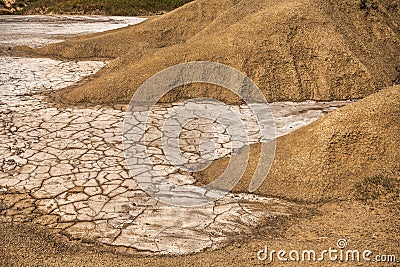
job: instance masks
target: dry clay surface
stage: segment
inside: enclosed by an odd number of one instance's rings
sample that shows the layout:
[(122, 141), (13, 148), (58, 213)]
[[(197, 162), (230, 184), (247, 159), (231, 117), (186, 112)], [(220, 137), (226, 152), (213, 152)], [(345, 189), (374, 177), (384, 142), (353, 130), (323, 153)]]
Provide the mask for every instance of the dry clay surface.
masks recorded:
[[(344, 193), (336, 194), (343, 199), (316, 205), (317, 209), (312, 216), (298, 208), (298, 204), (271, 198), (262, 198), (249, 195), (236, 195), (236, 204), (231, 207), (231, 211), (237, 211), (240, 218), (255, 219), (254, 215), (264, 216), (279, 215), (266, 223), (257, 225), (257, 220), (250, 220), (242, 230), (244, 235), (236, 234), (237, 242), (219, 250), (180, 257), (146, 257), (130, 256), (95, 247), (87, 248), (78, 243), (72, 243), (53, 234), (49, 229), (63, 229), (72, 237), (92, 238), (98, 234), (96, 222), (74, 220), (69, 223), (68, 218), (78, 218), (88, 211), (85, 204), (92, 206), (100, 205), (101, 201), (91, 203), (91, 197), (86, 202), (84, 193), (110, 188), (115, 183), (122, 181), (114, 172), (121, 174), (116, 164), (110, 167), (101, 154), (102, 150), (93, 143), (89, 144), (83, 137), (77, 137), (74, 146), (82, 142), (93, 150), (96, 160), (84, 159), (76, 159), (73, 146), (64, 150), (73, 158), (75, 163), (98, 165), (113, 174), (100, 179), (100, 183), (95, 179), (93, 185), (88, 184), (79, 187), (79, 183), (87, 181), (84, 175), (71, 173), (69, 180), (63, 182), (69, 190), (54, 198), (35, 198), (37, 192), (41, 194), (58, 190), (49, 183), (52, 178), (44, 179), (43, 186), (38, 186), (36, 190), (17, 193), (20, 185), (31, 186), (42, 176), (49, 177), (43, 171), (51, 170), (47, 165), (53, 158), (37, 162), (31, 161), (36, 155), (30, 156), (24, 161), (24, 150), (30, 154), (35, 153), (30, 141), (37, 145), (44, 144), (51, 133), (38, 140), (26, 130), (24, 136), (16, 135), (13, 140), (18, 144), (26, 143), (27, 147), (18, 150), (18, 145), (13, 145), (14, 149), (5, 148), (3, 153), (12, 153), (18, 164), (12, 161), (8, 162), (11, 166), (7, 172), (17, 178), (24, 176), (24, 167), (33, 169), (29, 177), (25, 174), (25, 181), (18, 181), (0, 196), (1, 202), (1, 218), (3, 222), (14, 222), (13, 224), (1, 223), (0, 230), (2, 234), (0, 254), (0, 261), (9, 266), (34, 266), (38, 265), (55, 266), (59, 265), (68, 266), (110, 266), (160, 266), (225, 266), (229, 264), (233, 266), (265, 266), (266, 262), (260, 262), (256, 256), (258, 251), (267, 245), (271, 248), (282, 249), (325, 249), (329, 246), (335, 247), (336, 239), (346, 237), (350, 248), (371, 249), (375, 254), (382, 253), (398, 255), (398, 205), (380, 203), (366, 204), (351, 198), (344, 200)], [(373, 157), (381, 157), (371, 167), (364, 165), (366, 173), (378, 170), (382, 173), (387, 169), (388, 177), (394, 178), (398, 177), (398, 124), (393, 123), (393, 118), (398, 118), (398, 105), (399, 87), (393, 87), (334, 112), (305, 128), (306, 132), (311, 129), (316, 130), (306, 146), (312, 148), (321, 142), (318, 136), (323, 136), (328, 125), (338, 129), (337, 136), (345, 138), (355, 129), (348, 127), (348, 121), (370, 126), (370, 132), (364, 132), (367, 137), (375, 133), (383, 136), (392, 143), (386, 143), (378, 137), (373, 140), (386, 148), (368, 150), (364, 145), (366, 140), (361, 138), (359, 143), (344, 143), (339, 140), (331, 143), (338, 148), (342, 148), (347, 159), (360, 147), (373, 164)], [(169, 222), (176, 220), (176, 214), (184, 215), (174, 208), (173, 216), (160, 206), (147, 206), (139, 203), (136, 198), (130, 202), (139, 206), (124, 206), (125, 209), (115, 210), (116, 205), (110, 215), (117, 216), (109, 221), (116, 222), (115, 218), (128, 219), (121, 229), (134, 225), (127, 216), (137, 209), (151, 210), (157, 207), (157, 217), (161, 215)], [(314, 180), (315, 184), (302, 180), (293, 181), (280, 188), (274, 187), (280, 195), (290, 198), (295, 194), (304, 199), (309, 200), (304, 192), (308, 188), (317, 188), (323, 177)], [(84, 110), (60, 110), (43, 108), (45, 112), (53, 112), (52, 125), (59, 121), (56, 127), (61, 127), (74, 116), (74, 111), (82, 117)], [(299, 144), (299, 148), (306, 149), (301, 143), (303, 128), (278, 139), (278, 155), (280, 144)], [(5, 126), (16, 124), (22, 120), (11, 100), (5, 103), (14, 113), (2, 117)], [(80, 122), (74, 121), (59, 132), (63, 134), (77, 134), (73, 128), (78, 127), (83, 135), (93, 133), (92, 140), (99, 129), (82, 130)], [(88, 123), (99, 126), (104, 124), (101, 118), (117, 117), (118, 111), (103, 110), (95, 119), (84, 116)], [(34, 110), (31, 103), (38, 104), (36, 99), (19, 97), (18, 102), (24, 105), (23, 109), (27, 119), (35, 117), (29, 110)], [(96, 143), (106, 143), (108, 147), (120, 144), (111, 137), (104, 141), (97, 140)], [(359, 263), (339, 263), (325, 262), (331, 266), (359, 266)], [(349, 173), (360, 172), (359, 166), (341, 163), (341, 167), (348, 168), (355, 167)], [(68, 210), (54, 208), (59, 204), (72, 204)], [(332, 188), (354, 177), (349, 175), (334, 185), (328, 185)], [(232, 205), (229, 201), (216, 203), (215, 208)], [(49, 146), (44, 153), (51, 157), (48, 151), (58, 151)], [(104, 192), (98, 194), (110, 196), (118, 191)], [(30, 224), (29, 221), (42, 224), (46, 229)], [(282, 266), (280, 262), (267, 262), (271, 266)], [(309, 266), (310, 262), (299, 262), (296, 266)], [(298, 216), (285, 216), (285, 211), (294, 214), (299, 211)], [(228, 211), (223, 218), (236, 218)], [(194, 218), (197, 223), (201, 217), (189, 216), (187, 222)], [(207, 214), (208, 209), (201, 209), (197, 214)], [(67, 156), (59, 153), (54, 156), (60, 159)], [(305, 187), (294, 187), (293, 184), (306, 184)], [(293, 157), (292, 161), (296, 163), (301, 157)], [(223, 226), (226, 231), (228, 225), (232, 226), (237, 225), (228, 223)], [(213, 167), (223, 168), (217, 161)], [(72, 207), (81, 205), (83, 209), (77, 210)], [(10, 179), (2, 178), (0, 182), (5, 183)], [(9, 133), (5, 138), (9, 142), (11, 137)], [(267, 181), (267, 186), (273, 186), (273, 182)], [(155, 219), (150, 215), (149, 224)], [(40, 109), (35, 104), (36, 111), (40, 113)], [(54, 206), (48, 205), (40, 205), (52, 202)], [(30, 127), (20, 128), (23, 132)], [(290, 166), (284, 165), (286, 169), (291, 170)], [(95, 110), (91, 110), (92, 114), (97, 114)], [(101, 242), (107, 239), (97, 239)], [(196, 244), (202, 243), (196, 239)], [(47, 127), (41, 131), (48, 131)], [(196, 237), (201, 233), (196, 232)], [(112, 197), (108, 201), (112, 203)]]
[[(296, 204), (277, 199), (245, 194), (228, 194), (225, 198), (203, 207), (187, 209), (162, 204), (148, 196), (137, 184), (127, 170), (124, 160), (122, 137), (123, 111), (104, 107), (80, 108), (60, 108), (49, 106), (44, 97), (31, 94), (56, 90), (75, 83), (84, 77), (94, 73), (106, 63), (97, 61), (65, 62), (41, 58), (22, 58), (2, 57), (0, 61), (1, 100), (0, 123), (0, 182), (1, 192), (0, 221), (5, 222), (33, 222), (54, 229), (58, 229), (72, 238), (78, 238), (88, 241), (129, 248), (135, 251), (182, 254), (221, 247), (236, 239), (244, 238), (256, 231), (266, 220), (298, 214), (300, 207)], [(195, 182), (191, 173), (183, 172), (171, 165), (164, 154), (161, 141), (162, 133), (161, 128), (168, 115), (183, 103), (157, 105), (151, 115), (145, 137), (148, 145), (148, 152), (153, 164), (150, 169), (178, 184), (191, 184)], [(348, 103), (342, 102), (318, 103), (310, 101), (302, 103), (287, 102), (270, 104), (275, 117), (278, 136), (291, 132)], [(213, 138), (217, 146), (215, 157), (222, 157), (231, 154), (231, 137), (219, 123), (199, 120), (182, 127), (180, 147), (185, 156), (194, 160), (198, 157), (198, 145), (200, 140)], [(243, 122), (251, 143), (260, 142), (261, 135), (255, 118), (247, 106), (227, 106), (236, 113)], [(134, 169), (149, 170), (149, 166), (138, 162)], [(207, 108), (212, 108), (212, 103), (206, 104)]]
[[(292, 202), (246, 194), (232, 194), (206, 208), (192, 210), (171, 208), (148, 197), (127, 174), (123, 161), (120, 131), (122, 118), (122, 111), (104, 108), (88, 109), (66, 109), (52, 108), (45, 105), (42, 98), (19, 95), (29, 92), (19, 81), (14, 81), (15, 93), (8, 89), (2, 90), (2, 156), (2, 173), (1, 218), (3, 222), (31, 222), (43, 224), (49, 228), (60, 229), (73, 238), (127, 247), (137, 250), (164, 253), (185, 253), (220, 247), (236, 239), (247, 239), (264, 226), (267, 219), (287, 218), (292, 219), (291, 215), (301, 214), (298, 204)], [(257, 193), (313, 202), (350, 198), (355, 183), (377, 172), (391, 178), (398, 177), (398, 119), (399, 87), (392, 87), (338, 111), (309, 126), (278, 140), (277, 157), (270, 176)], [(314, 241), (325, 236), (337, 237), (325, 229), (331, 229), (335, 235), (352, 233), (353, 241), (363, 245), (379, 231), (378, 244), (396, 244), (395, 233), (390, 222), (398, 225), (390, 210), (382, 209), (386, 223), (374, 212), (365, 213), (372, 208), (353, 202), (342, 202), (337, 206), (330, 204), (321, 208), (320, 213), (328, 215), (314, 218), (312, 222), (306, 220), (290, 232), (287, 239), (299, 244), (298, 238)], [(165, 164), (157, 149), (153, 149), (157, 169), (178, 182), (191, 183), (197, 178), (205, 183), (206, 179), (175, 171)], [(243, 264), (254, 262), (255, 252), (265, 244), (250, 241), (251, 251), (242, 248), (230, 249), (238, 254), (242, 253), (248, 258), (242, 258)], [(76, 81), (80, 76), (73, 77), (79, 66), (57, 63), (63, 74), (57, 80)], [(188, 131), (186, 145), (187, 153), (192, 153), (191, 143), (198, 133)], [(102, 64), (81, 63), (85, 73), (89, 74)], [(234, 192), (247, 192), (249, 177), (248, 174)], [(370, 226), (364, 228), (365, 236), (355, 236), (357, 221)], [(171, 106), (159, 106), (155, 119), (162, 120), (166, 110)], [(210, 259), (220, 258), (219, 263), (225, 263), (218, 253), (231, 254), (226, 249), (210, 255)], [(18, 75), (27, 75), (28, 80), (41, 75), (32, 71), (22, 71)], [(213, 176), (223, 167), (218, 161), (207, 171), (214, 167)], [(153, 260), (173, 265), (174, 261), (160, 258)], [(7, 76), (9, 71), (1, 71), (7, 83), (14, 80)], [(229, 137), (221, 136), (221, 148)], [(50, 86), (49, 90), (56, 90), (64, 86)], [(333, 219), (337, 219), (338, 225), (328, 224)], [(349, 209), (349, 213), (340, 208), (341, 204)], [(213, 126), (206, 124), (202, 132), (207, 134), (207, 126)], [(257, 142), (257, 129), (252, 131)], [(238, 108), (244, 115), (248, 112), (244, 109)], [(281, 240), (285, 248), (291, 245)], [(206, 258), (196, 260), (208, 262)], [(227, 151), (221, 150), (221, 157)]]
[[(214, 0), (197, 0), (162, 16), (150, 19), (138, 25), (102, 34), (96, 34), (72, 39), (62, 44), (50, 45), (34, 52), (41, 55), (76, 59), (104, 57), (117, 59), (99, 73), (93, 81), (61, 93), (61, 100), (74, 103), (81, 102), (103, 103), (128, 102), (138, 87), (147, 79), (159, 71), (176, 64), (189, 61), (204, 60), (223, 63), (241, 70), (254, 80), (269, 101), (336, 100), (342, 99), (361, 98), (392, 84), (398, 74), (396, 67), (400, 66), (399, 35), (399, 6), (396, 1), (384, 0), (367, 1), (364, 5), (359, 0), (341, 1), (304, 0), (300, 1), (286, 0), (282, 1)], [(233, 95), (227, 95), (218, 88), (211, 87), (205, 90), (204, 86), (191, 86), (169, 94), (162, 100), (169, 102), (184, 98), (209, 95), (231, 103), (240, 101)]]

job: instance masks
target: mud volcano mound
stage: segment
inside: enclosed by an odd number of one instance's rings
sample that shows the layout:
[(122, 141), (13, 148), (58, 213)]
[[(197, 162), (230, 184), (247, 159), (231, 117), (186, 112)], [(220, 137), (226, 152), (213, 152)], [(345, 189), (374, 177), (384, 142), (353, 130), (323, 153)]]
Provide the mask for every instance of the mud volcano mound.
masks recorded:
[[(113, 62), (97, 74), (93, 80), (81, 86), (59, 93), (63, 101), (75, 103), (83, 102), (104, 103), (128, 102), (136, 90), (146, 79), (169, 66), (188, 61), (203, 60), (225, 63), (242, 71), (255, 81), (269, 101), (293, 100), (298, 101), (308, 99), (323, 100), (361, 98), (392, 84), (398, 74), (395, 67), (400, 66), (400, 17), (399, 4), (395, 1), (385, 0), (351, 1), (311, 0), (256, 1), (240, 0), (197, 0), (160, 17), (152, 18), (138, 25), (114, 31), (71, 39), (63, 43), (50, 45), (34, 52), (42, 55), (59, 57), (67, 59), (116, 58)], [(182, 91), (169, 94), (162, 100), (171, 101), (192, 97), (208, 95), (214, 97), (220, 95), (220, 88), (196, 86), (190, 86)], [(235, 102), (236, 98), (232, 94), (224, 99), (229, 102)]]
[[(355, 186), (365, 180), (378, 176), (388, 179), (399, 179), (400, 167), (400, 156), (399, 152), (400, 140), (400, 128), (399, 124), (400, 112), (400, 86), (395, 86), (383, 90), (364, 99), (337, 110), (309, 125), (290, 134), (277, 139), (275, 158), (271, 169), (263, 184), (256, 192), (257, 194), (278, 196), (289, 199), (310, 202), (345, 199), (354, 197)], [(233, 191), (238, 192), (247, 192), (259, 157), (260, 145), (251, 146), (250, 162), (242, 179)], [(202, 183), (208, 183), (218, 177), (225, 168), (229, 160), (227, 157), (216, 161), (209, 167), (203, 171), (196, 174), (196, 178)]]

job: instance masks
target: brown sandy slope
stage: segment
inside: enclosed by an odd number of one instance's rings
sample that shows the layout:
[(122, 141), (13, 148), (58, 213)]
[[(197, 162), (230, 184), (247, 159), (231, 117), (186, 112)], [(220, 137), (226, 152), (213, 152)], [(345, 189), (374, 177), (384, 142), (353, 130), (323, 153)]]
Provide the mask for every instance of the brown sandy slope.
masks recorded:
[[(256, 192), (258, 194), (276, 196), (293, 200), (312, 202), (353, 198), (356, 185), (365, 179), (381, 175), (385, 179), (400, 179), (400, 86), (395, 86), (383, 90), (364, 99), (335, 111), (311, 124), (277, 140), (275, 158), (271, 169), (263, 184)], [(259, 144), (251, 147), (250, 163), (244, 175), (234, 191), (246, 192), (256, 166), (259, 155)], [(197, 179), (203, 183), (207, 183), (214, 179), (224, 170), (229, 158), (216, 160), (209, 168), (196, 174)]]
[[(95, 79), (64, 94), (64, 100), (74, 103), (81, 102), (103, 103), (128, 102), (137, 88), (148, 78), (164, 68), (187, 61), (204, 60), (219, 62), (235, 67), (249, 75), (263, 91), (268, 101), (289, 100), (298, 101), (308, 99), (323, 100), (361, 98), (392, 84), (397, 75), (396, 67), (400, 65), (400, 6), (397, 1), (387, 0), (366, 1), (366, 6), (362, 5), (360, 0), (339, 1), (323, 0), (285, 0), (279, 1), (263, 0), (257, 1), (241, 0), (196, 0), (176, 10), (138, 25), (105, 33), (76, 38), (63, 43), (50, 45), (35, 52), (41, 55), (60, 57), (70, 59), (99, 58), (118, 58), (96, 75)], [(187, 89), (184, 93), (172, 94), (163, 100), (174, 101), (179, 98), (194, 97), (204, 93), (199, 86)]]

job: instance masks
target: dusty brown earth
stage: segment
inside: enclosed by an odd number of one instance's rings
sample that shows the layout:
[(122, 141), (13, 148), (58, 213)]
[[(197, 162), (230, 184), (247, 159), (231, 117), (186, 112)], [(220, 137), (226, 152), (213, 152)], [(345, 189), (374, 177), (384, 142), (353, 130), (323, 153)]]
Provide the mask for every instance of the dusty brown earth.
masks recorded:
[[(88, 82), (58, 93), (55, 99), (72, 103), (112, 103), (129, 101), (136, 88), (147, 78), (166, 67), (185, 61), (207, 60), (225, 63), (246, 72), (260, 87), (269, 101), (314, 99), (321, 100), (365, 98), (332, 113), (314, 123), (277, 140), (276, 156), (270, 173), (256, 193), (291, 200), (304, 207), (304, 213), (287, 219), (276, 218), (266, 222), (246, 240), (238, 240), (223, 249), (185, 256), (151, 257), (124, 254), (117, 249), (94, 244), (85, 245), (80, 241), (71, 241), (59, 231), (44, 228), (27, 220), (0, 224), (0, 265), (9, 266), (237, 266), (310, 266), (310, 262), (288, 263), (259, 261), (256, 253), (266, 245), (274, 250), (308, 249), (321, 250), (336, 246), (337, 239), (346, 238), (349, 249), (369, 249), (376, 255), (397, 255), (397, 263), (382, 264), (324, 262), (313, 266), (398, 266), (400, 258), (400, 160), (399, 149), (400, 86), (389, 87), (398, 75), (396, 67), (400, 65), (399, 8), (397, 1), (305, 1), (206, 1), (198, 0), (166, 15), (151, 19), (139, 25), (106, 33), (77, 38), (34, 51), (36, 54), (71, 59), (96, 58), (117, 58)], [(31, 203), (18, 201), (18, 195), (2, 195), (0, 197), (0, 211), (30, 213)], [(246, 193), (260, 153), (260, 145), (251, 146), (252, 160), (244, 177), (233, 191)], [(225, 158), (218, 161), (196, 176), (199, 183), (208, 183), (221, 171), (229, 159)], [(218, 97), (222, 93), (199, 90), (195, 85), (169, 95), (163, 100), (172, 101), (205, 93)], [(234, 96), (228, 94), (224, 100), (235, 102)]]
[[(203, 60), (225, 63), (242, 71), (255, 81), (269, 101), (291, 100), (298, 101), (309, 99), (320, 100), (330, 100), (362, 98), (386, 86), (390, 86), (398, 75), (396, 67), (400, 65), (399, 36), (399, 4), (395, 1), (384, 0), (366, 1), (353, 0), (349, 1), (327, 1), (317, 0), (251, 1), (215, 0), (211, 1), (197, 0), (162, 16), (151, 19), (141, 24), (124, 29), (72, 39), (62, 44), (50, 45), (35, 52), (41, 55), (71, 59), (94, 58), (117, 58), (113, 62), (96, 75), (95, 79), (70, 91), (62, 92), (64, 101), (76, 103), (85, 102), (101, 103), (114, 102), (128, 102), (137, 88), (148, 78), (161, 70), (181, 62)], [(179, 93), (175, 92), (164, 98), (165, 102), (205, 94), (198, 86), (187, 88)], [(210, 88), (206, 91), (213, 96), (218, 95), (215, 88)], [(223, 99), (235, 101), (232, 95)]]
[(286, 222), (281, 222), (265, 228), (260, 228), (259, 235), (246, 240), (234, 243), (227, 247), (216, 251), (185, 256), (167, 257), (143, 257), (121, 254), (96, 246), (83, 246), (78, 242), (72, 242), (60, 235), (55, 234), (46, 229), (30, 223), (18, 224), (0, 224), (1, 237), (0, 242), (0, 265), (5, 266), (311, 266), (397, 266), (396, 263), (386, 264), (374, 264), (346, 262), (342, 263), (326, 261), (322, 263), (299, 262), (295, 263), (270, 262), (266, 265), (257, 259), (257, 252), (267, 245), (271, 249), (299, 250), (312, 249), (319, 251), (332, 247), (336, 247), (336, 241), (340, 238), (346, 238), (349, 249), (370, 250), (381, 255), (399, 255), (399, 205), (394, 206), (385, 202), (375, 201), (367, 203), (359, 201), (342, 201), (315, 205), (316, 211), (314, 215), (309, 215)]

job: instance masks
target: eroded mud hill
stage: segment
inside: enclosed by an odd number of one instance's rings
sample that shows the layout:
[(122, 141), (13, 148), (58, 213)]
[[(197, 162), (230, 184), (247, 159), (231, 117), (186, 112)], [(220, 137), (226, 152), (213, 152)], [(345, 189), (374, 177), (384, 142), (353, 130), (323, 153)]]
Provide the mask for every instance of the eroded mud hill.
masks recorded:
[[(62, 100), (75, 103), (80, 102), (104, 103), (113, 102), (128, 102), (138, 87), (148, 78), (167, 67), (186, 61), (204, 60), (225, 63), (242, 71), (255, 81), (270, 102), (288, 100), (299, 101), (308, 99), (323, 100), (362, 98), (386, 86), (392, 85), (398, 74), (396, 67), (400, 65), (399, 6), (396, 1), (381, 0), (369, 1), (339, 1), (305, 0), (300, 1), (286, 0), (277, 2), (267, 1), (197, 0), (165, 15), (151, 19), (141, 24), (115, 31), (72, 39), (62, 44), (50, 45), (35, 52), (41, 55), (72, 59), (95, 58), (117, 58), (111, 64), (98, 74), (94, 80), (69, 92), (62, 92)], [(163, 100), (169, 102), (186, 98), (206, 95), (222, 99), (228, 102), (238, 102), (234, 95), (222, 93), (220, 88), (197, 86), (190, 86), (180, 91), (168, 94)]]

